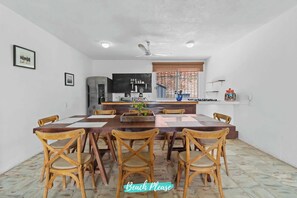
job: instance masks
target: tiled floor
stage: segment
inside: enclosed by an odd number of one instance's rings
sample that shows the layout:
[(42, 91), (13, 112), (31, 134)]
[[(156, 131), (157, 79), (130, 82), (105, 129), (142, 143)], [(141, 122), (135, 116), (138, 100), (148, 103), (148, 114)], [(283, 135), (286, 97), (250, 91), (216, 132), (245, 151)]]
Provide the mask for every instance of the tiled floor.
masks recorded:
[[(297, 169), (290, 166), (238, 140), (228, 140), (227, 145), (227, 149), (230, 177), (226, 176), (224, 170), (222, 170), (223, 189), (225, 197), (237, 198), (297, 198)], [(40, 154), (26, 161), (0, 176), (0, 197), (24, 197), (29, 198), (42, 197), (43, 187), (43, 183), (39, 183), (40, 170), (44, 155)], [(87, 197), (115, 197), (117, 177), (117, 166), (106, 160), (106, 168), (110, 178), (110, 182), (108, 186), (103, 185), (100, 177), (96, 176), (97, 184), (97, 190), (92, 190), (91, 181), (89, 175), (85, 175), (86, 189)], [(156, 152), (155, 176), (158, 181), (169, 181), (173, 182), (177, 168), (176, 153), (173, 153), (173, 159), (170, 163), (166, 161), (166, 152), (161, 150), (162, 142), (157, 141)], [(198, 176), (188, 190), (188, 197), (203, 198), (219, 197), (217, 187), (212, 183), (205, 187), (202, 182), (201, 177)], [(49, 197), (80, 197), (80, 191), (71, 183), (68, 184), (67, 190), (63, 191), (60, 178), (58, 178), (53, 188), (49, 192)], [(159, 192), (159, 197), (182, 197), (183, 187), (183, 178), (181, 186), (168, 192)], [(136, 194), (122, 193), (122, 197), (152, 197), (152, 194)], [(133, 177), (128, 180), (136, 182), (140, 180), (140, 177)]]

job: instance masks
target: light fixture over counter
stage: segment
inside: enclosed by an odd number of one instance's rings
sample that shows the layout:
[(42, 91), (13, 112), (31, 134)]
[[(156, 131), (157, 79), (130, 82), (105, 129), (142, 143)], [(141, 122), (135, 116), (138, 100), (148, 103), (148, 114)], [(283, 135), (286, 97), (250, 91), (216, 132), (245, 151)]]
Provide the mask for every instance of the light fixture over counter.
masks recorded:
[(102, 41), (98, 43), (102, 46), (101, 47), (105, 48), (109, 48), (111, 46), (111, 42), (107, 41)]
[(191, 48), (194, 46), (195, 43), (192, 39), (190, 42), (189, 40), (186, 44), (186, 47)]

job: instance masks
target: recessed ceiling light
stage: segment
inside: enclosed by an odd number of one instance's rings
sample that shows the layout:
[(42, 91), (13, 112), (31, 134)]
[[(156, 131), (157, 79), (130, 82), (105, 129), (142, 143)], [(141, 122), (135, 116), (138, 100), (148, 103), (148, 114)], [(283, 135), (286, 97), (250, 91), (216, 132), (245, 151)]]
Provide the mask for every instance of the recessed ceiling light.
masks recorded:
[(186, 44), (186, 47), (191, 48), (193, 47), (195, 42), (192, 40), (190, 42), (189, 40)]
[(103, 48), (109, 48), (111, 45), (111, 43), (107, 41), (101, 41), (100, 44)]

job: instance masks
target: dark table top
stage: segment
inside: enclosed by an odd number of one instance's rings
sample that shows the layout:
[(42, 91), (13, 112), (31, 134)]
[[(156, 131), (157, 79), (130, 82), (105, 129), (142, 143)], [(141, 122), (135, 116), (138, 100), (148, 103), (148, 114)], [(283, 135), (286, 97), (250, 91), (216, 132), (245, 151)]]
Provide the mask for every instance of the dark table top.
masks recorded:
[[(99, 127), (85, 128), (85, 130), (89, 132), (109, 132), (114, 129), (124, 130), (128, 129), (133, 131), (149, 129), (154, 128), (159, 128), (161, 133), (171, 131), (180, 131), (184, 128), (187, 128), (204, 131), (211, 131), (218, 130), (224, 128), (230, 128), (229, 138), (234, 138), (232, 133), (236, 132), (236, 127), (233, 125), (224, 123), (207, 116), (199, 114), (174, 114), (168, 115), (160, 114), (156, 115), (155, 122), (142, 122), (124, 123), (120, 122), (120, 117), (121, 116), (117, 115), (113, 118), (89, 118), (84, 115), (71, 116), (73, 117), (82, 118), (79, 122), (107, 122), (103, 127)], [(78, 128), (83, 128), (85, 127), (66, 127), (72, 124), (66, 123), (53, 123), (40, 127), (34, 128), (33, 131), (37, 130), (47, 132), (58, 132), (72, 130)]]

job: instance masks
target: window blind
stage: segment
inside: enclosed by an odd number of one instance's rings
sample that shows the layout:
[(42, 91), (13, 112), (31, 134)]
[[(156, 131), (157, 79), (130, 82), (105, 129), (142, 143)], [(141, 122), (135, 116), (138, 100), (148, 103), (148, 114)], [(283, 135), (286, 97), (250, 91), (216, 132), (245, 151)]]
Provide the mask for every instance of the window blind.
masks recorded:
[(199, 72), (203, 71), (203, 66), (204, 62), (153, 62), (153, 72), (191, 72)]

